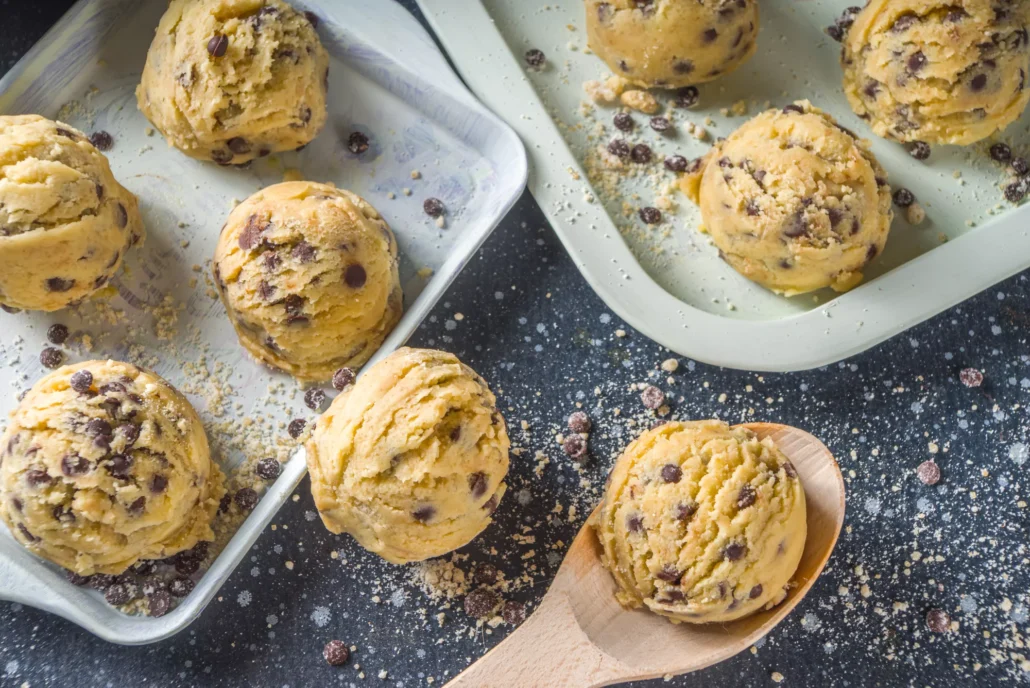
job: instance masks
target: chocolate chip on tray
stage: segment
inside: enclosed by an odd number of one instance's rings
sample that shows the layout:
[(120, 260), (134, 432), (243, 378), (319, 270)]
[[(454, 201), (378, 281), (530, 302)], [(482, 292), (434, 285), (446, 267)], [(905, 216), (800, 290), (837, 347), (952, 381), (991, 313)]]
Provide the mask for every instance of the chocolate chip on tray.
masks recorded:
[(348, 367), (344, 367), (337, 370), (334, 374), (332, 380), (333, 387), (338, 391), (342, 391), (354, 383), (356, 376), (354, 370)]
[(684, 157), (680, 155), (668, 156), (664, 161), (664, 165), (667, 170), (674, 172), (683, 172), (687, 171), (690, 162)]
[(616, 157), (624, 159), (630, 156), (630, 148), (627, 142), (617, 138), (610, 141), (607, 147), (608, 152)]
[(650, 147), (645, 144), (641, 143), (633, 146), (630, 152), (630, 157), (632, 161), (641, 164), (645, 164), (651, 161), (652, 153)]
[(630, 114), (623, 112), (619, 112), (614, 115), (613, 122), (614, 126), (619, 130), (625, 132), (631, 131), (635, 126), (634, 121)]
[(255, 473), (260, 477), (266, 480), (273, 480), (279, 477), (282, 471), (282, 467), (279, 461), (275, 457), (263, 458), (255, 464)]
[(47, 330), (47, 338), (53, 345), (61, 345), (68, 339), (69, 333), (69, 329), (64, 324), (54, 324)]
[(99, 130), (90, 135), (89, 139), (92, 145), (100, 151), (105, 152), (109, 150), (113, 147), (114, 140), (111, 134), (103, 130)]
[(643, 222), (650, 225), (659, 224), (662, 220), (662, 215), (661, 211), (653, 207), (644, 207), (639, 210), (639, 216)]
[(902, 187), (896, 190), (893, 195), (893, 200), (896, 205), (902, 208), (906, 208), (912, 205), (916, 201), (914, 194), (907, 189)]
[(252, 510), (258, 502), (258, 495), (254, 489), (248, 487), (244, 487), (237, 491), (234, 497), (234, 501), (241, 510), (246, 511)]
[(361, 132), (354, 132), (349, 135), (347, 146), (348, 150), (352, 153), (358, 155), (365, 153), (370, 148), (370, 140), (368, 136)]
[(320, 410), (325, 402), (326, 398), (326, 394), (323, 389), (313, 388), (306, 391), (304, 395), (304, 403), (309, 408), (316, 411)]
[(1012, 159), (1012, 150), (1007, 144), (999, 142), (991, 146), (990, 151), (990, 157), (994, 160), (1001, 163), (1009, 163)]
[(661, 116), (655, 116), (650, 119), (649, 123), (652, 129), (657, 132), (662, 133), (668, 132), (671, 128), (672, 124), (668, 118)]
[(302, 419), (295, 419), (289, 422), (287, 430), (289, 435), (294, 439), (298, 439), (303, 433), (306, 426), (306, 421)]
[(160, 617), (165, 615), (171, 610), (172, 602), (172, 598), (169, 592), (159, 588), (147, 597), (149, 615), (153, 617)]
[(51, 347), (47, 347), (42, 350), (39, 357), (40, 362), (45, 368), (54, 369), (60, 367), (64, 360), (64, 353), (58, 349)]
[(441, 217), (445, 212), (445, 207), (440, 199), (433, 197), (428, 197), (423, 203), (423, 211), (429, 216), (435, 218)]
[(529, 49), (525, 55), (525, 60), (529, 66), (538, 69), (544, 65), (546, 61), (546, 56), (540, 49)]
[(911, 157), (917, 160), (923, 161), (928, 159), (931, 155), (931, 148), (927, 143), (920, 141), (914, 141), (907, 144), (905, 147)]
[(675, 99), (675, 105), (680, 108), (687, 109), (695, 107), (699, 102), (699, 90), (693, 86), (688, 86), (679, 90)]

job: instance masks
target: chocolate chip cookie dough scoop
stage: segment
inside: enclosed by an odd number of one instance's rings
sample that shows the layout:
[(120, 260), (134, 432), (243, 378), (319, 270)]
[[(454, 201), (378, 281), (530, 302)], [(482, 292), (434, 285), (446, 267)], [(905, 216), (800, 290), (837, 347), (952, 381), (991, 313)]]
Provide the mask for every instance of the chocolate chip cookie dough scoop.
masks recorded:
[(105, 285), (117, 271), (128, 248), (142, 239), (144, 231), (136, 197), (116, 181), (106, 158), (78, 129), (34, 115), (0, 116), (0, 306), (7, 310), (18, 309), (53, 311), (77, 303)]
[(200, 420), (186, 398), (157, 375), (129, 364), (110, 361), (91, 361), (55, 370), (35, 384), (11, 416), (10, 423), (0, 443), (0, 515), (17, 541), (34, 553), (79, 574), (119, 574), (141, 559), (163, 559), (214, 537), (210, 525), (224, 491), (222, 473), (211, 460), (207, 440)]
[(326, 122), (328, 56), (307, 16), (280, 0), (173, 0), (162, 18), (149, 52), (137, 95), (138, 107), (171, 144), (191, 157), (223, 164), (240, 164), (276, 151), (293, 150), (310, 143)]
[(710, 0), (704, 3), (693, 0), (585, 0), (589, 46), (616, 74), (641, 87), (676, 88), (710, 81), (736, 69), (754, 54), (757, 44), (759, 12), (757, 0)]
[(872, 0), (857, 16), (843, 42), (844, 89), (854, 111), (868, 122), (877, 135), (905, 142), (920, 141), (932, 144), (968, 145), (994, 134), (1018, 119), (1030, 99), (1030, 45), (1028, 39), (1030, 4), (1023, 0)]
[(893, 217), (887, 175), (866, 144), (805, 100), (778, 110), (767, 111), (747, 122), (725, 140), (716, 144), (696, 171), (682, 177), (680, 183), (685, 193), (700, 207), (705, 228), (720, 251), (720, 256), (742, 275), (775, 292), (790, 296), (828, 287), (844, 292), (862, 282), (864, 267), (884, 250)]
[(213, 272), (219, 292), (242, 345), (258, 360), (307, 381), (327, 381), (340, 367), (361, 367), (374, 353), (401, 317), (403, 297), (399, 282), (397, 242), (387, 224), (371, 205), (351, 192), (312, 182), (285, 182), (262, 189), (234, 209), (222, 230), (215, 254)]
[(306, 448), (314, 501), (327, 528), (333, 533), (349, 532), (363, 547), (396, 564), (438, 557), (468, 543), (486, 528), (506, 489), (504, 481), (509, 466), (509, 441), (504, 420), (496, 408), (496, 399), (483, 379), (451, 354), (439, 351), (402, 348), (366, 371), (354, 385), (339, 395), (318, 421)]

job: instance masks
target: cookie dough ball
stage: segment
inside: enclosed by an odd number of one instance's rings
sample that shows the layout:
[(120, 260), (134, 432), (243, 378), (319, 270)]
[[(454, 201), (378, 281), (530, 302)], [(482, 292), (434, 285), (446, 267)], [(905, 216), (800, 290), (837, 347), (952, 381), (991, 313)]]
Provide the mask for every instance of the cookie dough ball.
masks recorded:
[(35, 115), (0, 116), (0, 308), (54, 311), (78, 302), (104, 286), (117, 271), (129, 246), (139, 242), (144, 234), (136, 197), (115, 180), (107, 160), (82, 133), (68, 125)]
[(736, 69), (755, 53), (758, 30), (758, 3), (754, 0), (713, 0), (709, 2), (690, 0), (585, 0), (589, 46), (616, 74), (641, 87), (676, 88), (710, 81)]
[(242, 345), (259, 360), (303, 380), (320, 381), (329, 379), (341, 367), (359, 368), (372, 356), (400, 318), (404, 302), (399, 282), (397, 242), (388, 226), (373, 207), (353, 193), (324, 184), (303, 181), (275, 184), (251, 196), (232, 211), (219, 239), (212, 270), (224, 304)]
[(171, 144), (189, 156), (222, 164), (240, 164), (272, 152), (296, 149), (312, 141), (325, 124), (329, 58), (308, 18), (280, 0), (173, 0), (160, 22), (148, 55), (137, 95), (138, 107)]
[(39, 381), (12, 414), (8, 429), (0, 441), (0, 515), (16, 539), (34, 553), (79, 574), (120, 574), (140, 559), (160, 559), (193, 547), (198, 541), (214, 539), (210, 524), (224, 492), (222, 473), (210, 459), (208, 443), (200, 419), (185, 397), (155, 374), (129, 364), (111, 361), (90, 361), (56, 370)]
[(858, 15), (843, 43), (844, 89), (855, 113), (867, 120), (877, 135), (905, 142), (921, 141), (933, 144), (971, 144), (1005, 128), (1019, 117), (1030, 99), (1030, 50), (1027, 25), (1030, 18), (1030, 5), (1023, 0), (872, 0)]
[(886, 174), (865, 143), (805, 100), (779, 110), (771, 110), (757, 116), (714, 147), (698, 169), (681, 180), (682, 189), (700, 206), (704, 225), (723, 258), (741, 274), (775, 292), (789, 296), (829, 287), (843, 292), (861, 283), (863, 267), (883, 251), (893, 217), (891, 194)]
[(807, 534), (805, 493), (793, 466), (769, 439), (759, 440), (752, 431), (717, 421), (672, 422), (647, 431), (627, 447), (613, 468), (595, 526), (603, 549), (602, 561), (616, 579), (618, 601), (629, 609), (643, 606), (676, 622), (706, 623), (731, 621), (781, 603), (801, 558)]
[(306, 449), (314, 501), (327, 528), (334, 533), (349, 532), (363, 547), (396, 564), (435, 558), (467, 544), (489, 525), (491, 517), (506, 489), (509, 441), (504, 420), (485, 381), (449, 352), (403, 348), (369, 369), (354, 385), (337, 397), (318, 421)]

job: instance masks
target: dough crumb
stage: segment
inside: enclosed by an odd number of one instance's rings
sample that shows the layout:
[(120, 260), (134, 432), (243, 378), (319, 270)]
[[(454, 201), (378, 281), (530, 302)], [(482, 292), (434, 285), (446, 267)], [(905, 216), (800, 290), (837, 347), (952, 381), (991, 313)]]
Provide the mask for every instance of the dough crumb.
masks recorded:
[(620, 99), (622, 104), (634, 110), (647, 114), (653, 114), (658, 111), (659, 106), (657, 101), (652, 94), (646, 91), (638, 90), (632, 90), (623, 92)]
[(925, 210), (923, 208), (919, 203), (912, 203), (906, 210), (906, 218), (911, 225), (919, 225), (925, 220), (926, 216)]

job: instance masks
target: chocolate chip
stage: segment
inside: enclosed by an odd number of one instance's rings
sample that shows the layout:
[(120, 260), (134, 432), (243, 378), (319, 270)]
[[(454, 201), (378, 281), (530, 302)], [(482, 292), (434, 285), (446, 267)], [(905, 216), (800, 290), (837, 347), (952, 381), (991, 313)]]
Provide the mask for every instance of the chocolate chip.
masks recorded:
[(495, 494), (486, 502), (482, 508), (490, 514), (494, 513), (494, 512), (499, 504), (499, 497)]
[(487, 563), (483, 563), (476, 567), (473, 578), (476, 583), (480, 585), (493, 585), (498, 580), (498, 570), (494, 565)]
[(220, 165), (228, 165), (234, 157), (232, 152), (226, 149), (213, 149), (210, 154), (212, 161), (213, 161)]
[(89, 576), (84, 576), (69, 570), (65, 570), (65, 576), (68, 581), (74, 585), (80, 587), (89, 584), (91, 577)]
[(304, 403), (309, 408), (316, 411), (320, 410), (325, 402), (326, 398), (326, 393), (321, 389), (317, 388), (313, 388), (306, 391), (304, 397)]
[(241, 232), (238, 239), (238, 244), (241, 249), (248, 251), (254, 248), (260, 243), (262, 234), (269, 229), (270, 223), (266, 221), (254, 213), (248, 217), (247, 223)]
[(1012, 150), (1006, 143), (996, 143), (990, 147), (990, 157), (994, 160), (1001, 163), (1009, 163), (1012, 159)]
[(782, 112), (785, 114), (795, 113), (800, 114), (804, 114), (804, 109), (802, 106), (795, 104), (789, 104), (782, 109)]
[(939, 482), (941, 475), (940, 468), (933, 460), (922, 462), (916, 469), (916, 475), (920, 481), (927, 485), (934, 485)]
[(44, 470), (36, 469), (30, 469), (25, 473), (26, 481), (31, 487), (38, 487), (42, 485), (48, 484), (52, 481), (52, 477)]
[(758, 585), (753, 586), (749, 593), (749, 599), (755, 599), (761, 596), (763, 591), (763, 586), (760, 584), (756, 584)]
[(486, 474), (482, 472), (477, 472), (468, 476), (468, 484), (473, 498), (477, 500), (485, 494), (488, 487), (488, 479)]
[(671, 127), (671, 123), (668, 118), (661, 116), (655, 116), (650, 119), (649, 124), (654, 131), (661, 133), (667, 132)]
[(790, 461), (785, 461), (782, 466), (787, 476), (792, 479), (797, 477), (797, 473), (795, 468)]
[(84, 475), (90, 471), (91, 465), (87, 459), (76, 454), (68, 454), (62, 458), (62, 472), (67, 476), (72, 477)]
[(148, 611), (149, 615), (153, 617), (162, 617), (170, 611), (172, 604), (172, 599), (170, 594), (166, 590), (158, 589), (147, 597)]
[(974, 368), (967, 368), (959, 371), (959, 378), (963, 385), (969, 388), (974, 388), (979, 387), (983, 384), (984, 376), (982, 372)]
[(486, 588), (479, 588), (466, 595), (464, 602), (464, 608), (466, 613), (470, 616), (478, 619), (487, 617), (496, 607), (499, 601), (497, 594)]
[(101, 151), (107, 151), (111, 149), (113, 145), (113, 138), (110, 133), (100, 130), (90, 135), (89, 140), (94, 147)]
[(140, 560), (131, 566), (132, 572), (139, 576), (147, 576), (153, 573), (156, 567), (154, 560)]
[(248, 154), (251, 150), (251, 144), (244, 137), (233, 137), (226, 142), (227, 148), (235, 154)]
[(710, 28), (703, 31), (702, 36), (703, 42), (707, 43), (711, 43), (715, 41), (718, 37), (718, 32), (715, 28)]
[(587, 442), (578, 434), (571, 434), (565, 438), (562, 445), (565, 452), (570, 458), (578, 461), (587, 455), (588, 449)]
[(629, 532), (634, 533), (640, 533), (644, 531), (643, 520), (642, 516), (638, 514), (634, 514), (626, 517), (626, 526)]
[(86, 423), (85, 428), (86, 434), (92, 437), (107, 437), (109, 438), (113, 436), (113, 428), (109, 422), (101, 418), (92, 418)]
[(923, 161), (928, 159), (931, 154), (931, 148), (927, 143), (920, 141), (914, 141), (907, 144), (905, 147), (911, 157), (917, 160)]
[(332, 380), (333, 387), (338, 391), (342, 391), (354, 383), (356, 376), (354, 370), (350, 368), (344, 367), (337, 370), (334, 374)]
[(655, 574), (655, 577), (663, 581), (673, 584), (678, 584), (683, 574), (674, 564), (666, 564), (660, 571)]
[(747, 484), (742, 487), (737, 498), (737, 503), (738, 509), (744, 509), (752, 506), (755, 502), (757, 497), (756, 492), (752, 486)]
[(518, 625), (525, 621), (527, 614), (525, 605), (519, 602), (513, 601), (508, 601), (503, 606), (501, 615), (504, 622), (510, 625)]
[(1011, 167), (1015, 173), (1021, 176), (1027, 175), (1030, 170), (1030, 165), (1025, 158), (1019, 157), (1012, 158)]
[(613, 155), (622, 159), (629, 157), (630, 153), (630, 147), (623, 139), (612, 139), (609, 143), (607, 147), (608, 152)]
[(64, 343), (69, 338), (69, 330), (64, 324), (53, 324), (48, 330), (46, 335), (48, 340), (53, 344), (60, 345)]
[(79, 137), (76, 133), (69, 130), (61, 127), (57, 127), (56, 132), (60, 135), (73, 140), (77, 141)]
[(348, 266), (344, 272), (344, 282), (353, 289), (359, 289), (365, 285), (367, 277), (366, 271), (362, 265), (355, 263)]
[(323, 656), (326, 662), (332, 666), (342, 666), (346, 664), (350, 657), (350, 651), (344, 642), (335, 639), (328, 642), (323, 649)]
[(313, 12), (309, 11), (304, 11), (303, 13), (305, 17), (309, 22), (313, 28), (317, 28), (319, 21), (318, 17)]
[[(673, 69), (675, 73), (683, 75), (691, 74), (696, 67), (692, 61), (684, 59), (679, 59), (674, 61), (673, 65)], [(683, 107), (689, 107), (688, 105)]]
[(218, 513), (227, 513), (231, 505), (232, 501), (230, 494), (224, 494), (220, 500), (218, 509)]
[(156, 474), (151, 478), (149, 486), (150, 492), (153, 494), (158, 494), (162, 493), (167, 489), (168, 483), (168, 479), (164, 475)]
[(258, 501), (258, 496), (255, 490), (248, 487), (244, 487), (237, 491), (234, 496), (234, 501), (239, 508), (244, 511), (250, 511), (255, 507)]
[(427, 523), (436, 513), (436, 508), (430, 505), (421, 505), (415, 509), (412, 513), (414, 519), (422, 523)]
[(572, 432), (581, 433), (586, 433), (590, 432), (592, 425), (590, 418), (584, 411), (576, 411), (570, 415), (567, 421), (568, 427)]
[[(118, 427), (118, 432), (123, 438), (126, 446), (132, 446), (139, 438), (141, 430), (141, 425), (134, 423), (127, 423)], [(159, 426), (155, 426), (156, 429)]]
[(730, 561), (736, 561), (742, 558), (748, 549), (745, 544), (737, 542), (731, 542), (725, 546), (722, 553), (723, 559)]
[(435, 218), (441, 217), (445, 212), (445, 207), (440, 199), (433, 197), (428, 197), (423, 203), (423, 211), (429, 216)]
[(970, 83), (970, 89), (974, 92), (980, 92), (987, 86), (988, 80), (988, 76), (985, 74), (979, 74), (972, 79)]
[(1020, 180), (1008, 185), (1004, 188), (1004, 193), (1006, 200), (1013, 204), (1018, 204), (1024, 199), (1030, 190), (1030, 184), (1025, 180)]
[(903, 208), (906, 208), (912, 205), (916, 201), (914, 194), (907, 189), (902, 187), (896, 190), (893, 195), (893, 200), (896, 205)]
[(666, 603), (673, 603), (685, 601), (685, 595), (681, 590), (675, 589), (670, 589), (662, 592), (663, 597), (659, 602)]
[[(922, 70), (927, 64), (929, 60), (922, 51), (918, 51), (910, 56), (906, 62), (907, 69), (911, 74), (915, 74)], [(986, 77), (984, 77), (984, 81), (986, 82)]]
[(639, 216), (644, 223), (649, 224), (659, 224), (662, 220), (662, 215), (661, 211), (653, 207), (644, 207), (639, 210)]
[(674, 101), (675, 105), (680, 108), (689, 109), (695, 107), (699, 102), (699, 90), (694, 86), (688, 86), (679, 90)]
[(630, 152), (630, 157), (633, 162), (643, 164), (650, 162), (652, 155), (650, 147), (645, 144), (641, 143), (633, 146)]
[(146, 503), (146, 498), (141, 496), (128, 505), (126, 508), (129, 514), (135, 516), (141, 515), (145, 509)]
[(168, 589), (170, 594), (178, 598), (183, 598), (189, 595), (193, 590), (195, 586), (194, 581), (186, 577), (175, 577), (169, 584)]
[(56, 277), (45, 279), (45, 284), (47, 291), (61, 293), (71, 290), (75, 285), (75, 280)]
[(216, 58), (224, 56), (228, 47), (228, 38), (224, 35), (215, 33), (207, 43), (207, 50), (210, 55)]
[(370, 138), (364, 133), (355, 131), (350, 134), (348, 138), (347, 147), (350, 152), (356, 155), (364, 154), (370, 148)]
[(290, 436), (294, 439), (299, 438), (303, 433), (306, 426), (306, 421), (302, 419), (294, 419), (289, 423), (287, 431)]
[(135, 586), (130, 584), (120, 583), (116, 583), (108, 587), (104, 595), (106, 601), (113, 606), (121, 606), (126, 604), (134, 599), (134, 594)]
[(661, 474), (662, 480), (666, 483), (679, 483), (681, 480), (683, 475), (682, 470), (678, 465), (672, 464), (667, 464), (661, 468)]
[(631, 131), (635, 125), (633, 118), (627, 113), (621, 112), (614, 115), (613, 121), (614, 125), (618, 130), (626, 132)]
[(301, 240), (292, 250), (291, 255), (293, 258), (303, 264), (309, 263), (315, 260), (317, 253), (315, 247), (305, 241)]
[(130, 472), (134, 461), (132, 457), (126, 455), (116, 454), (107, 462), (106, 467), (109, 474), (116, 478), (123, 480), (128, 480), (130, 476)]
[(42, 350), (39, 357), (40, 362), (45, 368), (54, 369), (60, 367), (64, 360), (64, 353), (58, 349), (50, 347), (47, 347)]
[(900, 33), (910, 28), (916, 21), (916, 17), (911, 14), (906, 14), (897, 19), (894, 24), (890, 27), (890, 31), (896, 33)]
[(273, 457), (269, 457), (258, 461), (255, 466), (255, 473), (260, 477), (266, 480), (275, 480), (281, 473), (282, 467), (279, 461)]
[(927, 625), (932, 632), (937, 633), (944, 633), (950, 630), (951, 621), (950, 617), (945, 611), (938, 609), (932, 609), (927, 614), (926, 619)]
[(530, 49), (525, 54), (525, 60), (530, 67), (539, 68), (546, 62), (546, 56), (540, 49)]
[(664, 404), (665, 400), (665, 395), (663, 391), (652, 385), (648, 385), (641, 393), (640, 397), (642, 402), (645, 407), (651, 410), (656, 410)]
[(667, 170), (674, 172), (685, 172), (689, 166), (689, 162), (685, 157), (678, 155), (674, 155), (666, 158), (664, 161), (664, 165)]

